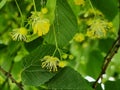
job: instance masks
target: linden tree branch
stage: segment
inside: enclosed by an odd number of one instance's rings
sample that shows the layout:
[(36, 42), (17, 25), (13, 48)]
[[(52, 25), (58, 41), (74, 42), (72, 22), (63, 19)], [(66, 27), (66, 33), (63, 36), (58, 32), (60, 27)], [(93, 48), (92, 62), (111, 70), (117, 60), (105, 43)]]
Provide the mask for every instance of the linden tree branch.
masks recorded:
[[(4, 88), (4, 85), (8, 82), (9, 76), (9, 74), (8, 74), (5, 81), (4, 81), (2, 85)], [(12, 60), (11, 65), (9, 69), (8, 73), (11, 73), (12, 67), (13, 69), (14, 61), (13, 62)]]
[(18, 86), (20, 90), (24, 90), (22, 84), (17, 82), (12, 76), (9, 72), (5, 71), (0, 65), (0, 72), (1, 72), (7, 77), (14, 83)]
[(102, 72), (101, 70), (100, 74), (93, 85), (93, 88), (96, 88), (99, 80), (102, 78), (103, 74), (105, 74), (107, 68), (113, 57), (117, 52), (120, 46), (120, 30), (119, 28), (118, 36), (114, 43), (113, 44), (111, 48), (107, 54), (104, 59), (104, 62), (102, 68)]

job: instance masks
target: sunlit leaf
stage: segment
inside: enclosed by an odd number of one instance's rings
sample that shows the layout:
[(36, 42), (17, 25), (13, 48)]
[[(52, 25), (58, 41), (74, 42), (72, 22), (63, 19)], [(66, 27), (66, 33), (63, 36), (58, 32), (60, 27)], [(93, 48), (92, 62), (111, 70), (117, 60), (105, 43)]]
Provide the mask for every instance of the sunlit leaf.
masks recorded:
[(6, 4), (7, 0), (2, 0), (0, 3), (0, 9)]

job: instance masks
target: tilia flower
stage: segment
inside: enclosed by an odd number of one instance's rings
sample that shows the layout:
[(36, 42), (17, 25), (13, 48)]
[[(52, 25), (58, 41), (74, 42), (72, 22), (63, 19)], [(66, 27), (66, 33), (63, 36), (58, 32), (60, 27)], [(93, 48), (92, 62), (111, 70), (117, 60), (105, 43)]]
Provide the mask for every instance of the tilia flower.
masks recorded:
[(48, 10), (47, 8), (42, 8), (41, 11), (43, 14), (47, 14)]
[(33, 28), (33, 32), (34, 34), (38, 34), (38, 36), (41, 36), (47, 34), (49, 30), (50, 24), (48, 19), (43, 19), (41, 20), (36, 21), (38, 22), (33, 23), (32, 28)]
[(109, 24), (110, 23), (106, 21), (101, 19), (96, 19), (90, 22), (89, 23), (89, 27), (87, 31), (87, 36), (93, 38), (100, 38), (105, 37), (107, 32), (111, 27)]
[(16, 41), (16, 40), (19, 41), (26, 41), (28, 39), (26, 37), (27, 33), (27, 29), (23, 27), (15, 29), (11, 32), (12, 39)]
[(59, 63), (59, 59), (57, 57), (49, 56), (45, 56), (42, 60), (42, 66), (41, 64), (42, 68), (45, 68), (49, 70), (49, 71), (53, 71), (53, 72), (57, 71), (57, 70)]
[(84, 34), (80, 33), (77, 33), (74, 37), (73, 39), (77, 42), (81, 42), (85, 40), (85, 38)]
[(48, 12), (43, 10), (45, 9), (42, 9), (42, 12), (32, 12), (32, 15), (30, 19), (32, 20), (32, 24), (33, 34), (38, 34), (38, 36), (42, 36), (48, 33), (50, 27), (50, 23), (49, 19), (48, 19), (45, 17), (44, 16), (45, 12), (46, 13)]
[(66, 65), (67, 67), (67, 61), (60, 61), (58, 65), (59, 67), (64, 68)]

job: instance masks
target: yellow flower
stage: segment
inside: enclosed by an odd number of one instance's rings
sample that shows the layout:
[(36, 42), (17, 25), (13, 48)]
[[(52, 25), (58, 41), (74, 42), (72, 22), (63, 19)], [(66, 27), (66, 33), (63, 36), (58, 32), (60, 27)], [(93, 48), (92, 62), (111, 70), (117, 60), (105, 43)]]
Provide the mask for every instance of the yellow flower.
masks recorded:
[(45, 56), (42, 60), (42, 66), (41, 64), (42, 68), (45, 68), (49, 70), (49, 71), (53, 71), (53, 72), (57, 71), (57, 67), (59, 63), (59, 59), (57, 57), (49, 56)]
[(41, 12), (32, 12), (32, 14), (30, 18), (30, 19), (32, 22), (33, 35), (34, 34), (38, 34), (38, 36), (41, 36), (47, 34), (49, 30), (50, 26), (50, 24), (49, 19), (45, 18), (44, 16), (45, 12), (46, 14), (47, 12), (44, 7), (43, 9), (42, 7)]
[(85, 34), (89, 37), (94, 38), (101, 38), (106, 36), (106, 32), (108, 31), (109, 27), (108, 22), (104, 20), (98, 19), (91, 21), (91, 23), (89, 23), (89, 27), (90, 26), (87, 31), (87, 34)]
[(113, 27), (113, 23), (111, 22), (109, 22), (108, 25), (109, 28)]
[(26, 41), (28, 39), (26, 37), (27, 33), (27, 29), (23, 27), (16, 29), (14, 29), (11, 33), (12, 39), (15, 40), (22, 41)]
[(66, 66), (67, 66), (67, 62), (65, 61), (60, 61), (58, 66), (62, 68)]
[(90, 9), (86, 12), (85, 12), (84, 16), (85, 18), (89, 17), (93, 17), (95, 14), (99, 16), (103, 16), (102, 12), (98, 11), (100, 10), (94, 9), (96, 10)]
[(82, 33), (78, 33), (74, 36), (74, 40), (77, 42), (81, 42), (85, 40), (85, 38), (83, 34)]
[(83, 0), (74, 0), (75, 5), (84, 5), (85, 3), (85, 1)]
[(34, 34), (38, 34), (38, 36), (40, 36), (44, 35), (48, 33), (50, 27), (50, 23), (48, 19), (42, 19), (44, 20), (40, 20), (35, 23), (33, 23), (32, 28), (33, 28), (33, 32)]
[(90, 18), (90, 19), (86, 21), (86, 23), (89, 27), (93, 22), (93, 18)]
[(48, 9), (46, 8), (42, 8), (41, 11), (44, 15), (45, 14), (48, 12)]

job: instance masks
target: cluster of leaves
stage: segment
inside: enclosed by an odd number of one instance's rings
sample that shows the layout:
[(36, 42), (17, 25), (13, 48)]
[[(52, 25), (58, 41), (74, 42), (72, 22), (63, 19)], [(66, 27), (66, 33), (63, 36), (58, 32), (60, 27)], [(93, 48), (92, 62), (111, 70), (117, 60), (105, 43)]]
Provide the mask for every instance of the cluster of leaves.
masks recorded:
[[(44, 90), (49, 89), (54, 90), (62, 90), (66, 89), (75, 90), (93, 90), (92, 83), (96, 80), (100, 73), (102, 65), (104, 61), (104, 58), (111, 47), (113, 43), (117, 37), (118, 33), (119, 23), (118, 0), (59, 0), (1, 0), (0, 5), (0, 28), (1, 26), (0, 35), (0, 66), (10, 73), (14, 77), (17, 82), (22, 82), (25, 90)], [(103, 87), (102, 88), (100, 83), (96, 89), (97, 90), (101, 90), (104, 88), (106, 90), (119, 90), (120, 78), (120, 49), (117, 54), (113, 57), (111, 62), (102, 80)], [(48, 9), (48, 13), (44, 16), (50, 20), (50, 27), (48, 32), (43, 35), (34, 33), (34, 28), (32, 28), (31, 22), (29, 17), (31, 17), (31, 12), (37, 11), (40, 12), (42, 7), (46, 7)], [(56, 72), (51, 72), (45, 68), (42, 68), (43, 62), (41, 62), (45, 56), (57, 57), (61, 61), (67, 61), (67, 66), (62, 68), (56, 65), (58, 69)], [(19, 28), (24, 26), (28, 30), (29, 36), (27, 36), (28, 40), (20, 41), (14, 41), (12, 38), (10, 33), (12, 32), (14, 28)], [(19, 88), (9, 80), (9, 75), (7, 77), (0, 72), (0, 89), (5, 90), (19, 90)], [(90, 78), (88, 80), (87, 77), (89, 77), (93, 78), (93, 82), (90, 82)], [(52, 64), (57, 64), (57, 62), (56, 62)]]

